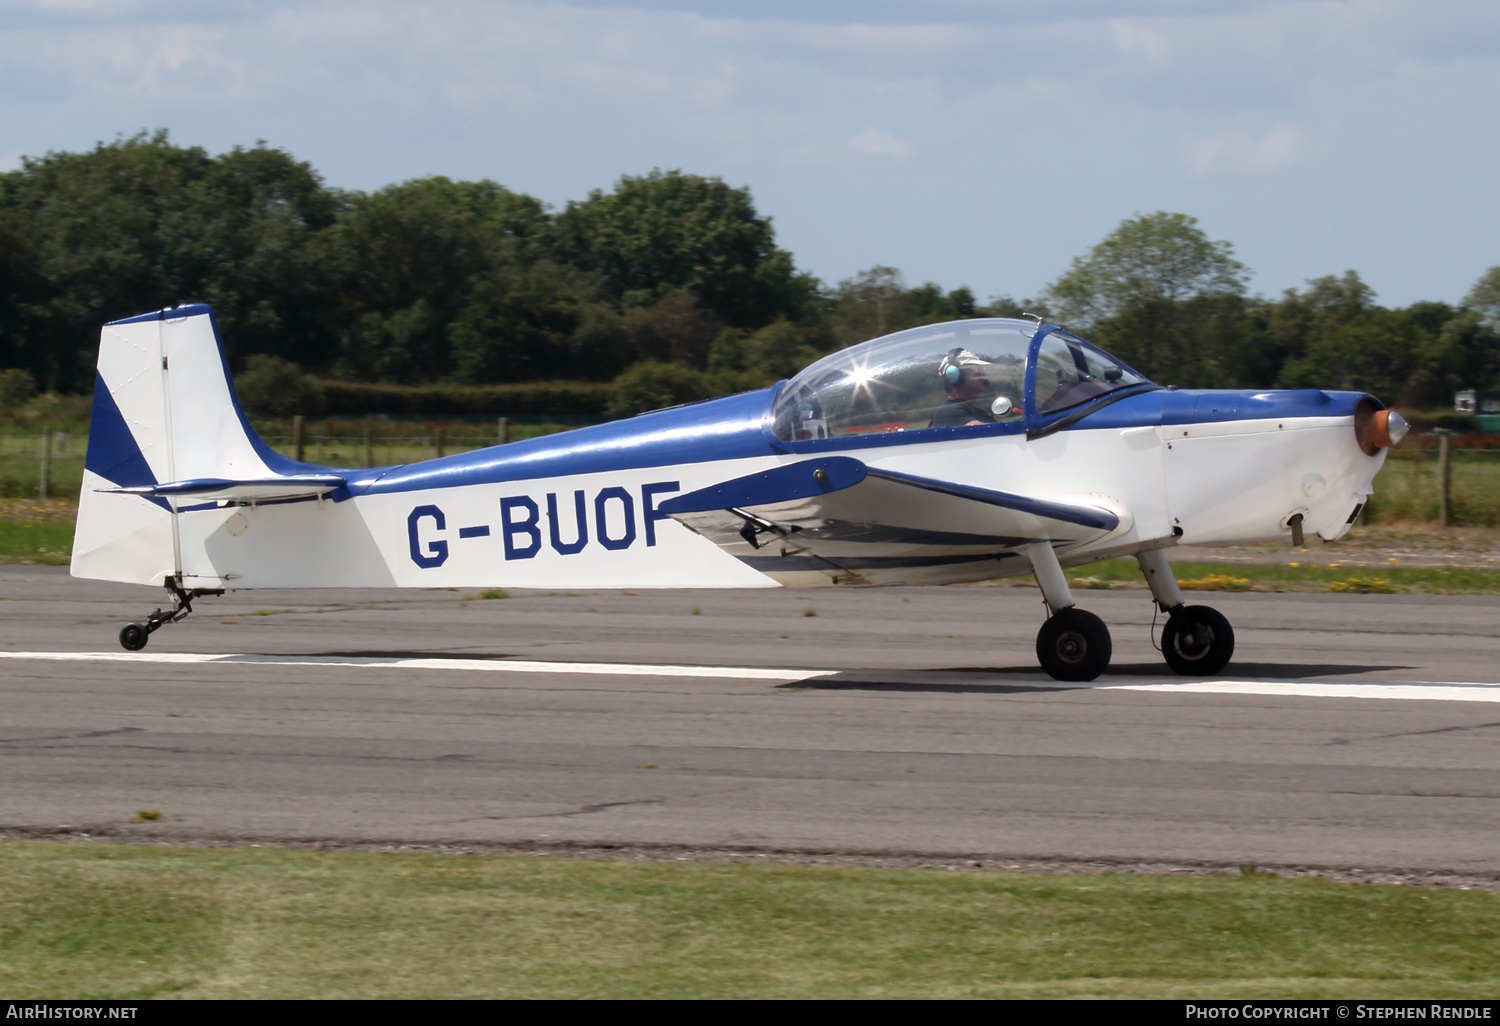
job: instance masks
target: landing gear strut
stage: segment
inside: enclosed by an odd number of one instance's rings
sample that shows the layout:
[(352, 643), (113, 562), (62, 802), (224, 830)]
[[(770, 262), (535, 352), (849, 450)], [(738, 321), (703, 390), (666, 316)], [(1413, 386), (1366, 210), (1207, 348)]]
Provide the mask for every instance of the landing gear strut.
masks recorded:
[(1155, 549), (1136, 555), (1159, 609), (1167, 613), (1169, 618), (1162, 635), (1162, 650), (1169, 667), (1177, 674), (1211, 676), (1222, 672), (1231, 660), (1235, 645), (1232, 627), (1223, 615), (1209, 606), (1186, 606), (1163, 550)]
[(1055, 552), (1049, 542), (1030, 545), (1028, 553), (1035, 575), (1051, 614), (1039, 632), (1036, 643), (1037, 656), (1044, 670), (1053, 678), (1061, 681), (1080, 682), (1093, 680), (1107, 669), (1112, 653), (1112, 643), (1107, 626), (1096, 615), (1076, 608)]
[(173, 600), (173, 606), (170, 612), (164, 614), (160, 608), (156, 609), (142, 622), (134, 622), (124, 625), (119, 634), (120, 645), (128, 651), (138, 651), (145, 648), (151, 634), (164, 625), (178, 622), (192, 612), (191, 602), (195, 599), (206, 595), (217, 596), (223, 594), (223, 589), (182, 589), (179, 579), (170, 577), (165, 579), (164, 586)]

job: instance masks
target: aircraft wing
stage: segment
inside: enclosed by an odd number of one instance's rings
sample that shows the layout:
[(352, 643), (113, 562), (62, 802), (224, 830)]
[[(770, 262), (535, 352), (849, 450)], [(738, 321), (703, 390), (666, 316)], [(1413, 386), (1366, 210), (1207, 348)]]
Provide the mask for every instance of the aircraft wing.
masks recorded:
[(870, 467), (852, 457), (830, 457), (800, 461), (677, 496), (657, 508), (782, 584), (920, 584), (933, 577), (951, 581), (959, 564), (968, 579), (979, 580), (1027, 571), (1026, 546), (1040, 542), (1067, 549), (1110, 533), (1121, 525), (1122, 513), (1101, 504), (1039, 499)]
[(203, 502), (219, 501), (236, 502), (266, 502), (315, 497), (325, 495), (345, 485), (345, 478), (336, 475), (300, 474), (257, 479), (235, 480), (216, 478), (206, 478), (120, 488), (96, 489), (102, 492), (128, 494)]

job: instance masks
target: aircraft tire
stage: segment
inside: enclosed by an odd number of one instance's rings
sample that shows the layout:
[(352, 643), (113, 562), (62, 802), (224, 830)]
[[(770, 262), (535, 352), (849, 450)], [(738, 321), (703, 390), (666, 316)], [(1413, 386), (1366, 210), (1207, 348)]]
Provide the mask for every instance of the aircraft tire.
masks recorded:
[(1211, 676), (1221, 673), (1231, 660), (1235, 645), (1233, 629), (1226, 618), (1215, 609), (1205, 606), (1185, 606), (1172, 613), (1163, 631), (1162, 650), (1168, 664), (1177, 674)]
[(119, 641), (123, 648), (129, 651), (139, 651), (145, 648), (149, 637), (149, 633), (144, 625), (137, 623), (128, 623), (119, 631)]
[(1107, 626), (1097, 615), (1071, 607), (1048, 618), (1039, 632), (1036, 643), (1037, 655), (1043, 669), (1054, 679), (1065, 681), (1090, 681), (1099, 676), (1108, 666), (1112, 652), (1112, 643)]

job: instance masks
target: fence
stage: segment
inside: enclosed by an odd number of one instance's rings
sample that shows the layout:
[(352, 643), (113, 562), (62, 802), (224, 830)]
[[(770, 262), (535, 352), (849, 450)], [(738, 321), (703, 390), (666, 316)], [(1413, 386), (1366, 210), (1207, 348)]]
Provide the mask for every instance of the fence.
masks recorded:
[(1375, 493), (1365, 511), (1366, 522), (1387, 522), (1399, 520), (1435, 522), (1441, 526), (1500, 526), (1500, 436), (1426, 434), (1408, 437), (1399, 448), (1393, 449), (1375, 483)]
[[(292, 458), (334, 467), (366, 467), (398, 465), (459, 453), (567, 429), (565, 425), (550, 423), (514, 423), (502, 418), (482, 424), (440, 426), (422, 433), (397, 436), (379, 435), (368, 429), (360, 435), (316, 433), (300, 435), (294, 422), (291, 433), (260, 435), (271, 448)], [(87, 435), (45, 431), (39, 434), (0, 434), (0, 498), (76, 499), (81, 489)]]
[(0, 498), (76, 498), (81, 488), (87, 436), (47, 431), (40, 434), (23, 435), (9, 434), (0, 435)]

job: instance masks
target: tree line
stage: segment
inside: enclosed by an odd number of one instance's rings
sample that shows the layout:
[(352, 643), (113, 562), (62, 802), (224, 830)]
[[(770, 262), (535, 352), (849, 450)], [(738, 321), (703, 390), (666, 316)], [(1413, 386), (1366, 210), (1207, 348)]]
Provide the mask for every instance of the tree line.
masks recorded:
[(1421, 301), (1403, 309), (1383, 308), (1354, 271), (1318, 278), (1273, 300), (1246, 294), (1247, 272), (1226, 242), (1210, 240), (1187, 215), (1160, 212), (1127, 219), (1038, 296), (1021, 302), (1002, 295), (981, 304), (968, 287), (910, 286), (895, 268), (877, 266), (831, 286), (798, 268), (745, 188), (673, 170), (628, 177), (558, 209), (493, 182), (423, 178), (364, 193), (329, 187), (310, 165), (262, 142), (214, 156), (156, 132), (30, 159), (0, 177), (0, 390), (81, 393), (91, 388), (99, 325), (106, 321), (180, 302), (212, 303), (243, 395), (270, 413), (319, 402), (319, 378), (352, 390), (357, 384), (467, 386), (567, 381), (612, 382), (616, 414), (771, 383), (827, 352), (901, 328), (956, 318), (1036, 313), (1069, 326), (1160, 382), (1187, 387), (1327, 387), (1365, 390), (1412, 407), (1446, 405), (1454, 388), (1500, 386), (1500, 266), (1483, 275), (1460, 306)]

